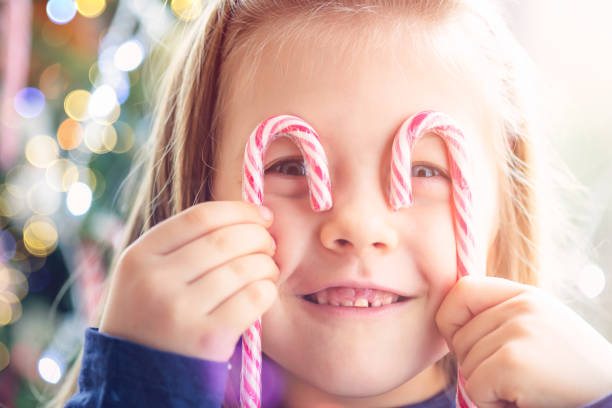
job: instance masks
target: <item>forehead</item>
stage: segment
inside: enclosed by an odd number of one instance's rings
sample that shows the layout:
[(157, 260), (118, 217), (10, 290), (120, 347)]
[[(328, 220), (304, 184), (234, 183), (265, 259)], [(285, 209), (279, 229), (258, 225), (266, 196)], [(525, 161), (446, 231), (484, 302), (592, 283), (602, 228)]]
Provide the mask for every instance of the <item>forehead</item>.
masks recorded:
[[(365, 133), (387, 136), (395, 131), (403, 119), (421, 110), (430, 109), (442, 111), (452, 116), (468, 134), (482, 135), (491, 133), (482, 129), (493, 127), (493, 117), (489, 113), (482, 72), (466, 69), (470, 64), (461, 64), (459, 54), (469, 53), (467, 49), (456, 46), (463, 40), (452, 33), (445, 34), (440, 28), (435, 32), (421, 24), (406, 20), (401, 24), (380, 24), (389, 20), (369, 19), (347, 24), (330, 24), (323, 21), (311, 22), (307, 28), (291, 26), (291, 21), (267, 25), (249, 37), (252, 43), (231, 54), (223, 69), (222, 82), (222, 109), (220, 109), (222, 145), (234, 145), (238, 159), (248, 136), (257, 124), (267, 117), (279, 114), (293, 114), (304, 119), (314, 127), (322, 138), (333, 142), (333, 135), (340, 132)], [(488, 146), (489, 139), (472, 140)]]

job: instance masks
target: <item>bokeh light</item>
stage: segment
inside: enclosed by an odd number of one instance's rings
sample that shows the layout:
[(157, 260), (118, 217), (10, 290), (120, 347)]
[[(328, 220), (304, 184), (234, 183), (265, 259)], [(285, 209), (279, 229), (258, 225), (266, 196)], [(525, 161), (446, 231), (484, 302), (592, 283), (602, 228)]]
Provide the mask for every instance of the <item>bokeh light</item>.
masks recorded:
[(121, 121), (117, 121), (114, 125), (115, 129), (117, 133), (117, 141), (112, 151), (115, 153), (124, 153), (130, 150), (133, 146), (135, 137), (134, 132), (132, 128), (128, 123)]
[(23, 234), (24, 245), (27, 251), (32, 255), (41, 257), (46, 256), (53, 252), (57, 246), (58, 240), (58, 232), (56, 227), (52, 220), (48, 218), (39, 216), (34, 216), (26, 222)]
[[(99, 198), (104, 194), (106, 187), (106, 182), (104, 177), (99, 171), (95, 169), (91, 169), (93, 172), (95, 176), (96, 180), (95, 185), (95, 189), (93, 197), (94, 200)], [(90, 186), (94, 186), (91, 183)]]
[(110, 73), (105, 73), (102, 75), (104, 83), (105, 83), (112, 87), (115, 92), (117, 100), (119, 104), (123, 104), (128, 98), (130, 94), (130, 87), (131, 87), (129, 74), (127, 72), (116, 69), (116, 70)]
[(84, 121), (89, 118), (88, 105), (90, 101), (91, 95), (87, 90), (78, 89), (69, 93), (66, 97), (64, 101), (64, 108), (67, 115), (71, 118), (78, 121)]
[(75, 182), (70, 188), (67, 195), (66, 202), (68, 210), (74, 215), (77, 216), (85, 214), (89, 209), (91, 205), (92, 199), (92, 192), (90, 188), (86, 184), (79, 182)]
[(122, 71), (131, 71), (137, 68), (142, 62), (144, 58), (144, 49), (142, 43), (137, 40), (130, 40), (123, 43), (116, 51), (114, 55), (114, 63), (117, 68)]
[(59, 208), (61, 199), (60, 198), (60, 193), (55, 190), (43, 180), (36, 183), (28, 189), (27, 198), (27, 202), (28, 206), (33, 213), (41, 215), (50, 215), (56, 212)]
[(19, 320), (22, 314), (22, 308), (21, 303), (18, 297), (13, 293), (9, 291), (2, 291), (0, 294), (0, 327), (6, 325), (14, 323)]
[(38, 362), (37, 366), (40, 377), (45, 381), (52, 384), (57, 384), (62, 377), (63, 373), (63, 365), (56, 356), (47, 355), (43, 355)]
[(24, 274), (20, 271), (16, 269), (0, 265), (0, 293), (8, 291), (16, 295), (19, 299), (23, 299), (26, 295), (28, 291), (28, 283), (26, 278)]
[(46, 7), (46, 11), (48, 16), (51, 21), (57, 24), (65, 24), (69, 22), (73, 19), (76, 14), (77, 10), (76, 4), (74, 0), (48, 0)]
[(31, 256), (26, 250), (22, 239), (17, 242), (17, 250), (13, 258), (12, 263), (16, 268), (24, 274), (30, 274), (38, 270), (44, 266), (46, 262), (46, 257), (39, 257)]
[(43, 110), (45, 106), (45, 96), (39, 89), (31, 87), (26, 87), (17, 92), (14, 98), (14, 109), (24, 118), (32, 118), (38, 116)]
[(78, 181), (84, 183), (89, 186), (92, 191), (96, 191), (97, 179), (96, 174), (91, 168), (84, 166), (77, 166), (78, 174)]
[(105, 125), (93, 122), (86, 126), (84, 134), (84, 141), (86, 145), (93, 153), (102, 154), (109, 152), (114, 148), (117, 142), (117, 133), (115, 129), (112, 125)]
[(105, 123), (109, 121), (111, 117), (116, 116), (115, 120), (119, 117), (116, 114), (119, 104), (115, 90), (109, 85), (105, 84), (97, 88), (92, 95), (88, 108), (88, 112), (94, 120)]
[(97, 63), (93, 63), (90, 67), (88, 71), (88, 78), (91, 84), (91, 85), (95, 85), (97, 79), (100, 74)]
[(98, 16), (103, 13), (106, 7), (106, 0), (76, 0), (77, 9), (79, 13), (85, 17), (90, 18), (94, 18)]
[(26, 144), (25, 153), (26, 159), (34, 166), (41, 168), (47, 168), (52, 162), (58, 158), (59, 150), (57, 144), (53, 138), (45, 135), (39, 135), (30, 139)]
[(7, 183), (0, 186), (0, 216), (7, 217), (13, 217), (19, 215), (24, 207), (25, 190), (18, 185)]
[(62, 122), (58, 128), (57, 135), (57, 140), (60, 147), (65, 150), (71, 150), (77, 148), (80, 144), (83, 138), (83, 128), (81, 124), (77, 121), (73, 119), (69, 118)]
[(172, 10), (177, 17), (182, 20), (187, 21), (193, 20), (199, 16), (202, 10), (202, 0), (172, 0), (170, 4)]
[(53, 190), (64, 192), (68, 190), (72, 184), (78, 180), (78, 170), (75, 164), (70, 161), (71, 160), (61, 158), (55, 161), (47, 167), (45, 177), (48, 184)]
[(604, 273), (599, 266), (593, 263), (586, 264), (581, 271), (579, 278), (578, 286), (584, 295), (589, 298), (594, 298), (603, 292), (606, 282)]
[[(14, 255), (16, 251), (16, 241), (13, 235), (8, 231), (4, 230), (0, 230), (0, 262), (6, 262), (11, 259)], [(2, 288), (0, 284), (0, 291)]]

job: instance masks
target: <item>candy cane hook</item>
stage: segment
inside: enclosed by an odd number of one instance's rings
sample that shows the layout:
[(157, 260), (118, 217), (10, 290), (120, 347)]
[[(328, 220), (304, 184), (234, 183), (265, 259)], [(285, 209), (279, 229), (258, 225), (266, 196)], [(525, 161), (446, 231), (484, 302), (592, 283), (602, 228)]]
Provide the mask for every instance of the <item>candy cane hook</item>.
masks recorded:
[[(456, 244), (457, 272), (457, 279), (473, 272), (475, 267), (476, 243), (474, 232), (472, 192), (473, 185), (470, 171), (468, 166), (469, 158), (467, 146), (464, 135), (452, 119), (443, 113), (432, 111), (423, 111), (412, 116), (402, 124), (395, 137), (392, 149), (390, 195), (390, 204), (394, 210), (411, 206), (413, 202), (411, 183), (411, 151), (417, 140), (428, 133), (433, 133), (441, 137), (446, 142), (452, 185), (452, 193), (454, 212)], [(457, 397), (457, 408), (471, 408), (476, 406), (468, 397), (464, 389), (465, 381), (458, 368)]]
[[(298, 117), (287, 115), (271, 116), (259, 124), (249, 137), (245, 150), (243, 167), (242, 196), (243, 200), (259, 205), (263, 204), (263, 195), (264, 173), (263, 160), (265, 152), (270, 143), (279, 137), (288, 137), (298, 146), (305, 161), (307, 176), (310, 192), (310, 201), (313, 211), (323, 211), (332, 208), (331, 186), (326, 156), (318, 136), (312, 127)], [(261, 317), (243, 334), (242, 351), (242, 364), (240, 386), (240, 398), (241, 406), (259, 408), (261, 404)]]

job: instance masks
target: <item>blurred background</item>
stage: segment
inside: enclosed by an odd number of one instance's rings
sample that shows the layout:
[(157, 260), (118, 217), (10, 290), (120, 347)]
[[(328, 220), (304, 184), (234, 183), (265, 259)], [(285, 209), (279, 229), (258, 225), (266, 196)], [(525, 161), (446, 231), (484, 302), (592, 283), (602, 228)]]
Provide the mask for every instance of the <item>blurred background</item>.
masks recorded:
[[(201, 0), (0, 0), (0, 407), (34, 407), (55, 388), (79, 350), (84, 328), (88, 326), (98, 301), (112, 251), (120, 242), (127, 209), (121, 206), (120, 194), (140, 147), (146, 142), (150, 127), (151, 87), (156, 82), (148, 64), (160, 49), (162, 54), (174, 36), (199, 13)], [(609, 1), (517, 0), (503, 2), (509, 25), (538, 67), (548, 99), (550, 143), (582, 184), (588, 188), (587, 206), (580, 206), (580, 223), (586, 234), (588, 259), (579, 258), (571, 268), (567, 284), (574, 294), (566, 300), (588, 321), (612, 341), (612, 184), (612, 116), (609, 112), (612, 93), (612, 5)]]

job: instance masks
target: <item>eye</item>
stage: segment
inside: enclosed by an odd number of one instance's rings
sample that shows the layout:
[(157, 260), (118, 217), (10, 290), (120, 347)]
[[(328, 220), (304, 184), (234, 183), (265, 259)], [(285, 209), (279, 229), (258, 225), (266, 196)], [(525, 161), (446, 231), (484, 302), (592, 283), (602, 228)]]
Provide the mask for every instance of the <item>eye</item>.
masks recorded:
[(306, 168), (304, 162), (302, 158), (293, 158), (291, 159), (285, 159), (279, 160), (271, 164), (263, 173), (267, 174), (271, 172), (278, 173), (289, 176), (297, 176), (297, 177), (306, 175)]
[(433, 167), (421, 164), (417, 164), (412, 166), (411, 171), (411, 176), (414, 177), (425, 177), (425, 178), (443, 175), (439, 170)]

